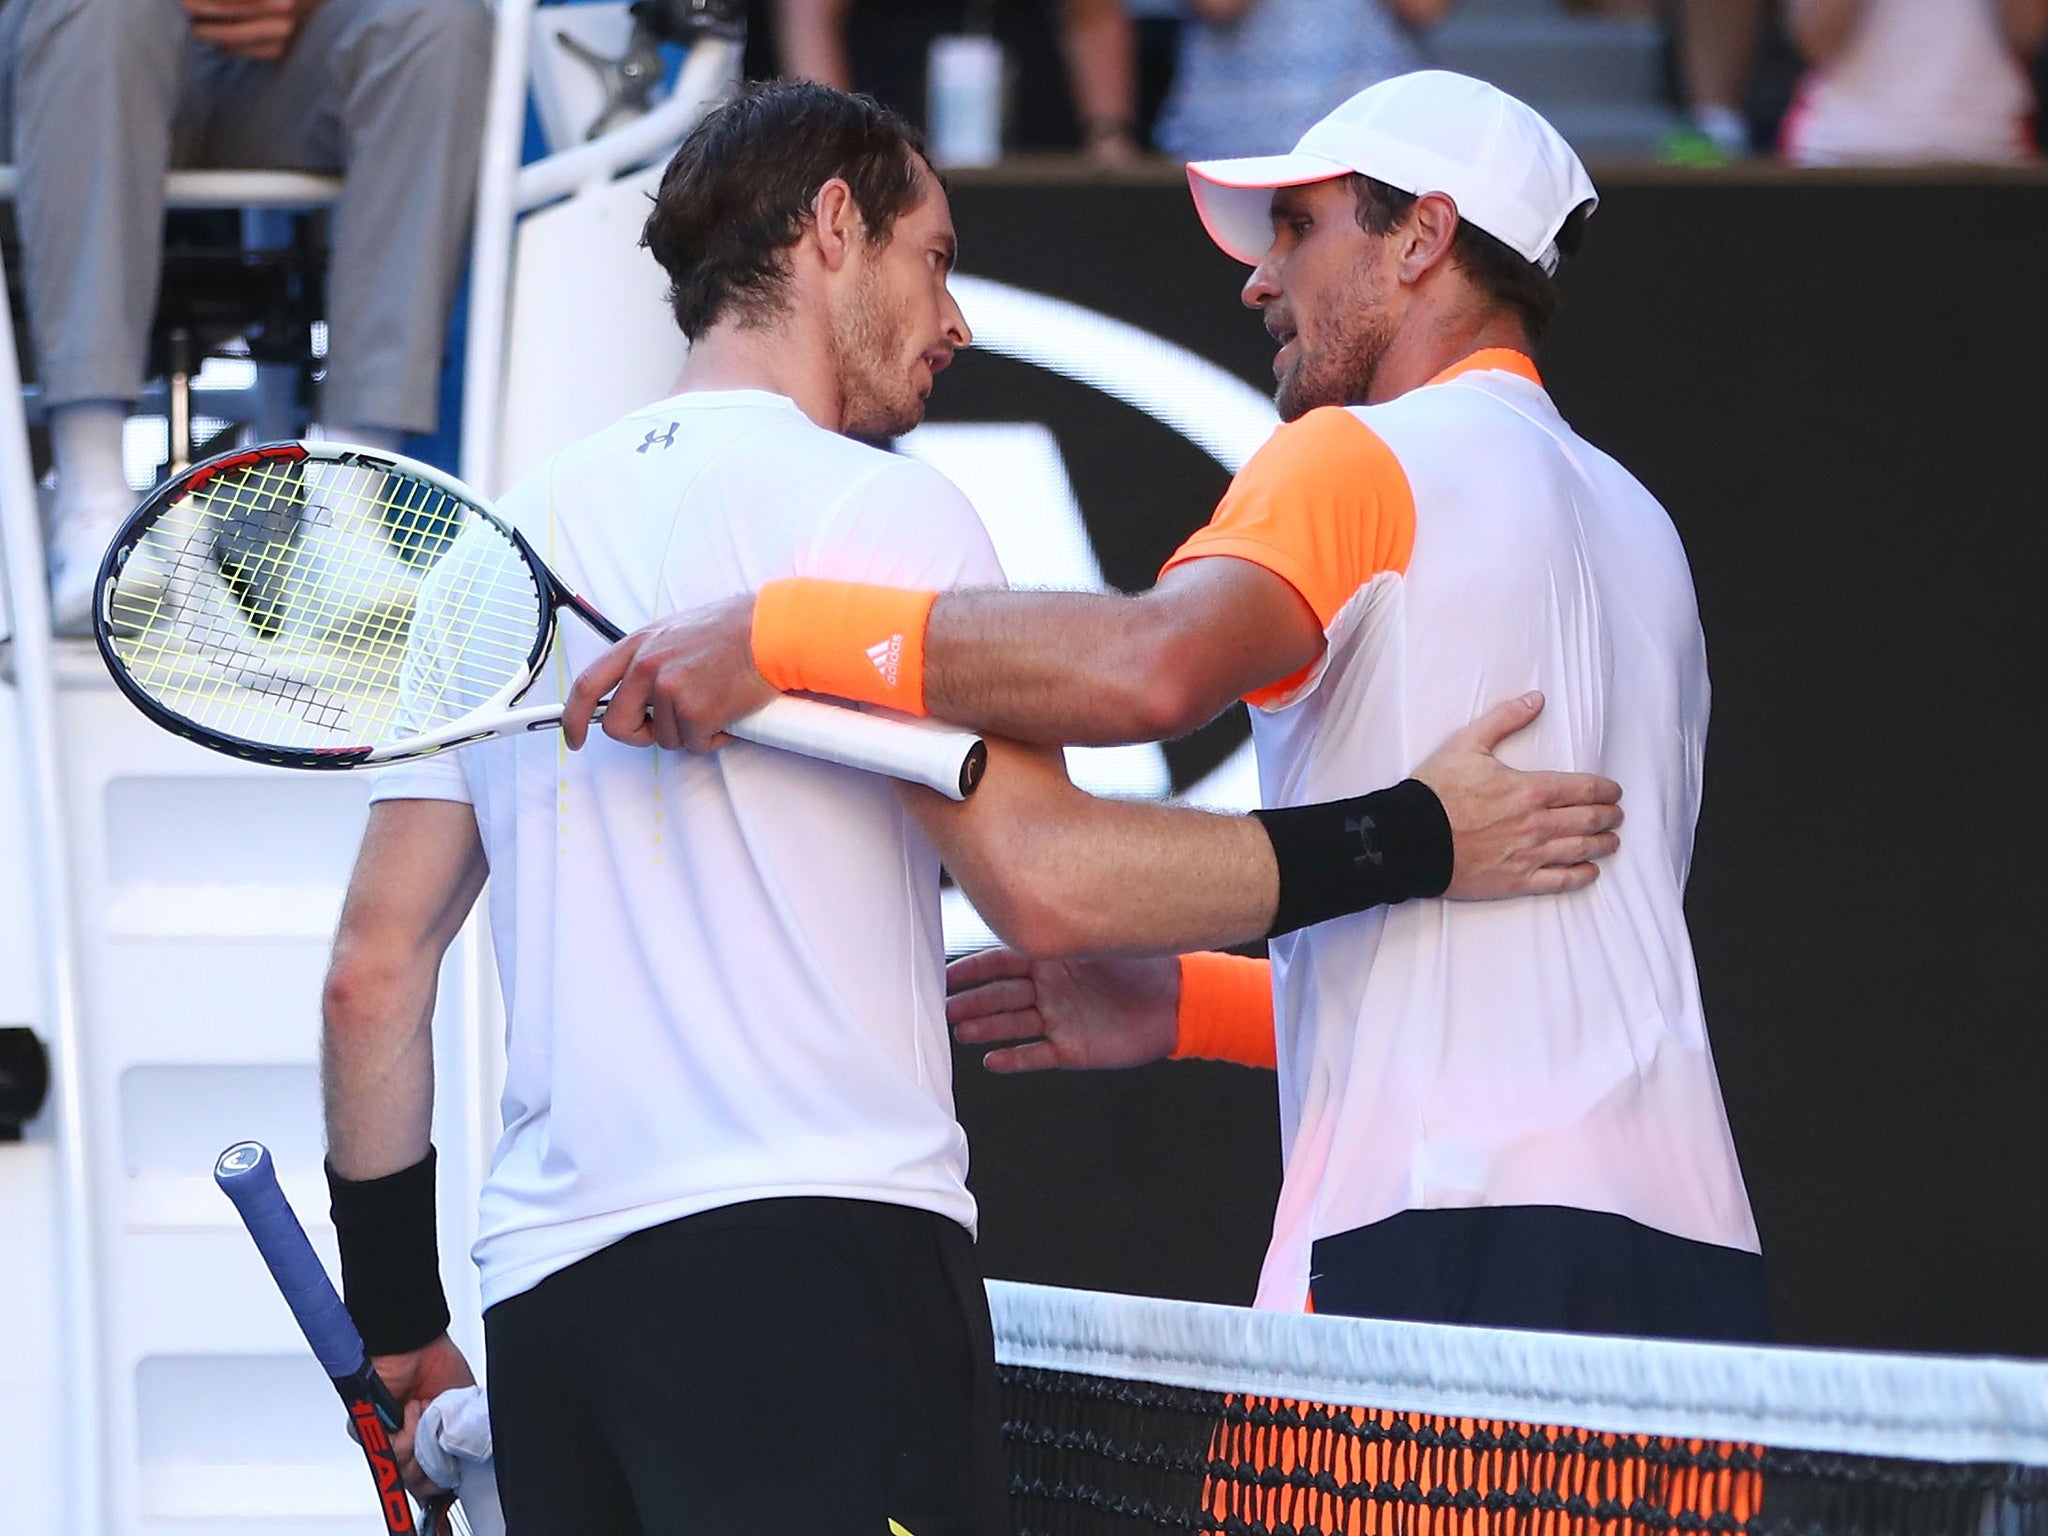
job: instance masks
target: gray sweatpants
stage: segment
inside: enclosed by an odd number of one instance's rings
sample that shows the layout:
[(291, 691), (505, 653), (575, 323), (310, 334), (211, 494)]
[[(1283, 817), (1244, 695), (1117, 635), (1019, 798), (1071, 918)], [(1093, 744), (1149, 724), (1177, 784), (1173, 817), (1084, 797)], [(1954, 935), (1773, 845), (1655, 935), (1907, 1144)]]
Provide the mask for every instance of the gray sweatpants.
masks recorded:
[(194, 41), (180, 0), (0, 0), (0, 146), (20, 168), (19, 216), (31, 330), (48, 403), (137, 397), (160, 279), (165, 171), (172, 166), (283, 169), (345, 173), (345, 187), (335, 212), (328, 294), (330, 348), (321, 414), (325, 420), (417, 432), (433, 430), (445, 324), (467, 248), (489, 65), (491, 21), (483, 0), (322, 0), (282, 61), (248, 62)]

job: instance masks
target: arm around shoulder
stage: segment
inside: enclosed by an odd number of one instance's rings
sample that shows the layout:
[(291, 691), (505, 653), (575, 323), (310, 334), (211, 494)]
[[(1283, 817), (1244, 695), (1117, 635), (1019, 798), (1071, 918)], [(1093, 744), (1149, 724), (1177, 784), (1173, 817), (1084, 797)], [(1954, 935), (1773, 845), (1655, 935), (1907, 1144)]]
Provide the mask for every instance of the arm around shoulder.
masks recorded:
[(1302, 670), (1321, 653), (1324, 635), (1313, 613), (1287, 582), (1262, 567), (1234, 559), (1199, 559), (1169, 571), (1157, 586), (1139, 597), (1070, 593), (943, 593), (932, 607), (924, 642), (926, 708), (936, 717), (1031, 742), (1099, 745), (1171, 739), (1201, 727), (1241, 695)]
[(1034, 959), (1113, 953), (1170, 954), (1225, 947), (1423, 895), (1478, 900), (1576, 891), (1596, 878), (1594, 863), (1618, 847), (1620, 785), (1594, 774), (1517, 771), (1499, 762), (1493, 748), (1537, 717), (1543, 699), (1534, 693), (1501, 703), (1449, 738), (1408, 781), (1351, 799), (1230, 816), (1150, 803), (1096, 799), (1072, 786), (1056, 753), (993, 739), (989, 771), (976, 795), (959, 804), (923, 790), (899, 787), (906, 805), (955, 877), (1006, 944)]
[(938, 851), (946, 866), (1005, 943), (1033, 957), (1110, 953), (1167, 953), (1225, 946), (1258, 937), (1269, 927), (1278, 903), (1278, 874), (1271, 843), (1257, 821), (1150, 803), (1096, 799), (1070, 784), (1058, 751), (991, 739), (989, 769), (976, 795), (959, 804), (922, 789), (898, 786), (906, 807)]

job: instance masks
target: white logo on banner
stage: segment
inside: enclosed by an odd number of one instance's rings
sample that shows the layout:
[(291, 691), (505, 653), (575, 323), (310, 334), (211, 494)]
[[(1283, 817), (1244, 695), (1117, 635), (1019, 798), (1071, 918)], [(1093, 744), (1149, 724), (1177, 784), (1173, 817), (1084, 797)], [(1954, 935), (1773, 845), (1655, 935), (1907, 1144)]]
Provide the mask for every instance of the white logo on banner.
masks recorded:
[[(974, 347), (1049, 370), (1138, 409), (1189, 440), (1234, 474), (1279, 423), (1272, 401), (1221, 367), (1149, 332), (1076, 304), (980, 278), (956, 276), (950, 285), (975, 335)], [(1009, 423), (928, 423), (898, 440), (898, 448), (934, 466), (959, 486), (980, 513), (1011, 583), (1019, 587), (1107, 590), (1054, 433), (1040, 422)], [(1067, 750), (1068, 769), (1077, 784), (1100, 795), (1161, 798), (1172, 788), (1164, 756), (1156, 744)], [(1249, 742), (1178, 798), (1182, 803), (1239, 812), (1258, 804), (1256, 771)], [(994, 936), (960, 891), (944, 893), (948, 952), (957, 953), (994, 943)]]

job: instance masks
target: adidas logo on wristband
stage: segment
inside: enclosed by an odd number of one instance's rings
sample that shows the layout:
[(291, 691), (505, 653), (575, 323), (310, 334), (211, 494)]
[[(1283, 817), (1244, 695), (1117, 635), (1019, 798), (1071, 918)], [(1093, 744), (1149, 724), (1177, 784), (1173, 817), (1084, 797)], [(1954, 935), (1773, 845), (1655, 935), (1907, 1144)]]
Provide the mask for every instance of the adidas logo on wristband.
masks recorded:
[(904, 641), (902, 633), (898, 633), (867, 647), (866, 654), (886, 684), (892, 688), (898, 686)]

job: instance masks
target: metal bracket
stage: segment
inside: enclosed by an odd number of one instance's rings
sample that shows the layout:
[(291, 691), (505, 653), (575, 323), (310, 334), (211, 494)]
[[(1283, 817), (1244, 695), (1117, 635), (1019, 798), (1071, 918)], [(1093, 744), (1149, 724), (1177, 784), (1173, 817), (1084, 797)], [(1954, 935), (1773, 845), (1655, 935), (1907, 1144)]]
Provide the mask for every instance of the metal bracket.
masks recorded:
[(595, 140), (623, 120), (643, 115), (651, 110), (665, 71), (656, 35), (640, 17), (637, 5), (634, 9), (634, 26), (626, 52), (615, 59), (599, 52), (564, 30), (555, 34), (556, 44), (574, 59), (590, 68), (597, 76), (604, 93), (603, 107), (585, 132), (585, 141)]

